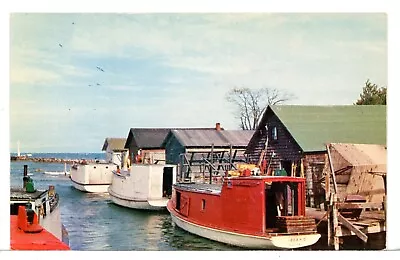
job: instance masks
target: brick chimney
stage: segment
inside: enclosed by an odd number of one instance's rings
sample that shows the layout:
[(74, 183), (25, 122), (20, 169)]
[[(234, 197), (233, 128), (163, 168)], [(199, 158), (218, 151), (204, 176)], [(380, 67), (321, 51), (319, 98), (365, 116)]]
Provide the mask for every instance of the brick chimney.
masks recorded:
[(216, 131), (220, 131), (221, 129), (220, 123), (216, 123), (216, 128), (215, 126)]

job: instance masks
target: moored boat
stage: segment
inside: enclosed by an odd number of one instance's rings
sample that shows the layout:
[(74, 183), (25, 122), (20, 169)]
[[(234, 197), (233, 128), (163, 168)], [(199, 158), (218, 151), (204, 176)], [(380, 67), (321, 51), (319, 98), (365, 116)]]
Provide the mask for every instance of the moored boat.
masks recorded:
[(102, 162), (94, 163), (88, 163), (84, 161), (83, 162), (72, 165), (70, 172), (70, 178), (72, 182), (73, 187), (81, 191), (93, 193), (105, 193), (111, 183), (113, 174), (112, 171), (117, 169), (117, 165), (113, 163), (100, 163)]
[(10, 215), (17, 215), (19, 206), (23, 205), (24, 206), (29, 205), (38, 217), (38, 223), (60, 240), (67, 244), (68, 244), (68, 234), (62, 224), (61, 219), (59, 196), (54, 187), (50, 185), (48, 189), (35, 189), (32, 179), (27, 174), (27, 165), (25, 165), (24, 170), (23, 187), (10, 187)]
[(69, 173), (71, 172), (67, 171), (66, 162), (64, 165), (64, 171), (44, 171), (43, 173), (47, 175), (62, 176), (68, 176), (71, 174)]
[(24, 206), (18, 206), (18, 215), (10, 215), (10, 249), (13, 250), (70, 250), (69, 246), (61, 241), (55, 236), (40, 225), (38, 220), (38, 216), (35, 211), (31, 209)]
[(106, 193), (111, 183), (114, 169), (115, 171), (122, 163), (122, 153), (127, 150), (124, 147), (126, 138), (106, 138), (102, 150), (106, 152), (106, 160), (97, 160), (94, 162), (88, 162), (84, 159), (72, 165), (70, 169), (70, 177), (73, 187), (81, 191), (93, 193)]
[(176, 165), (154, 164), (134, 164), (129, 168), (131, 169), (120, 172), (114, 171), (112, 183), (108, 189), (108, 192), (113, 202), (118, 205), (130, 208), (152, 210), (161, 210), (165, 209), (168, 201), (172, 193), (172, 184), (175, 183), (176, 177)]
[(315, 220), (305, 216), (305, 179), (297, 177), (277, 176), (252, 176), (249, 170), (244, 170), (240, 176), (236, 177), (227, 175), (223, 179), (221, 184), (187, 183), (177, 183), (173, 185), (172, 197), (169, 201), (167, 207), (175, 224), (188, 232), (216, 241), (236, 246), (252, 249), (289, 249), (305, 247), (312, 245), (318, 241), (321, 235), (316, 232)]

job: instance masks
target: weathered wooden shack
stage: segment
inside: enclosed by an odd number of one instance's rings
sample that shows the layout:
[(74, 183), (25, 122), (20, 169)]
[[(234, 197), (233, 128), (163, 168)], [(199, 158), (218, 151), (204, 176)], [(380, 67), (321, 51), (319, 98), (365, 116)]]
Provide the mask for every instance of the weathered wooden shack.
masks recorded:
[(222, 130), (218, 124), (215, 129), (179, 129), (171, 130), (163, 142), (166, 152), (166, 159), (168, 164), (177, 164), (179, 167), (178, 173), (180, 173), (181, 178), (188, 178), (189, 176), (193, 179), (209, 173), (220, 176), (224, 172), (231, 169), (233, 164), (237, 162), (245, 162), (246, 160), (244, 153), (250, 139), (254, 132), (253, 130)]
[[(154, 163), (165, 164), (165, 149), (162, 145), (164, 140), (170, 131), (176, 129), (181, 129), (179, 128), (131, 128), (125, 143), (124, 147), (129, 150), (129, 159), (131, 163), (136, 163), (139, 158), (141, 163)], [(213, 128), (194, 128), (197, 129), (215, 129)], [(183, 129), (189, 129), (187, 128), (180, 128)]]
[(383, 203), (386, 192), (386, 186), (385, 181), (387, 170), (387, 149), (385, 145), (363, 144), (332, 143), (330, 146), (330, 151), (333, 169), (334, 169), (336, 181), (338, 189), (338, 198), (343, 199), (347, 195), (360, 195), (364, 197), (366, 202)]
[(113, 162), (119, 164), (121, 163), (121, 157), (123, 152), (128, 150), (124, 148), (126, 140), (126, 138), (106, 138), (103, 145), (102, 150), (106, 152), (106, 161), (109, 162)]
[(307, 187), (307, 206), (317, 206), (325, 201), (325, 192), (322, 185), (324, 177), (323, 171), (329, 169), (327, 157), (326, 144), (333, 143), (382, 144), (386, 146), (386, 106), (378, 105), (363, 106), (359, 105), (323, 106), (278, 105), (280, 106), (268, 106), (254, 134), (249, 142), (246, 152), (250, 162), (256, 163), (261, 160), (266, 163), (268, 170), (284, 169), (290, 175), (306, 177)]
[(124, 147), (129, 150), (129, 159), (131, 163), (135, 163), (140, 162), (165, 164), (165, 151), (161, 145), (168, 133), (172, 129), (168, 128), (131, 128), (125, 143)]

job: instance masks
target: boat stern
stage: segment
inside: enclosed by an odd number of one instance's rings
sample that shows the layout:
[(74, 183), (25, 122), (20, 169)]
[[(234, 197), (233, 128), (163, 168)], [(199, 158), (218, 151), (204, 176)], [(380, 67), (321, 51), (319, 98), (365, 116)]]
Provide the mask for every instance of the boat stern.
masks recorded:
[(291, 249), (300, 248), (313, 245), (314, 244), (320, 239), (321, 235), (317, 233), (313, 233), (311, 234), (302, 234), (284, 235), (272, 236), (271, 239), (272, 244), (276, 247), (279, 248)]

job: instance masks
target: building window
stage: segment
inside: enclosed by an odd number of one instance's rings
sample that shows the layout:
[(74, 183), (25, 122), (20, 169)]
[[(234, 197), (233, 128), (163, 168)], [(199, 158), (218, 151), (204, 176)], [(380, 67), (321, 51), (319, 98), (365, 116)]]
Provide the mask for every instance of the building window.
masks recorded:
[(202, 199), (202, 210), (205, 210), (206, 204), (206, 203), (205, 199)]
[(272, 138), (273, 140), (277, 140), (278, 138), (277, 128), (275, 127), (273, 127), (272, 130)]

